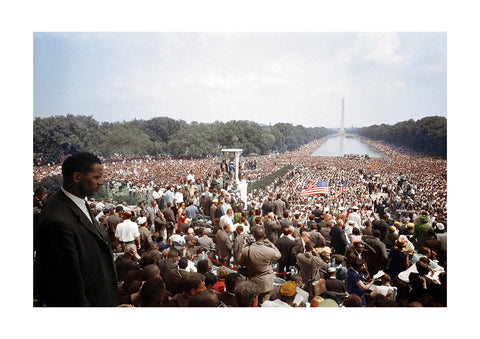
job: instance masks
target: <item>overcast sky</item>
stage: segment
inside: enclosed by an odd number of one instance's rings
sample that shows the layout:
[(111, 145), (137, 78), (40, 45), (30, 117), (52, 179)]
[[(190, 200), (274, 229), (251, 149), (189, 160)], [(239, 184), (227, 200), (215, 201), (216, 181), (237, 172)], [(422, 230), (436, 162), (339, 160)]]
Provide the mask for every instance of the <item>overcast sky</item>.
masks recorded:
[(147, 120), (156, 116), (166, 116), (187, 121), (207, 122), (237, 120), (249, 120), (264, 124), (286, 122), (307, 126), (339, 127), (342, 98), (345, 98), (345, 127), (360, 127), (384, 123), (388, 124), (435, 115), (447, 116), (447, 40), (446, 33), (256, 33), (198, 33), (34, 33), (34, 117), (70, 114), (91, 116), (99, 122), (129, 121), (135, 118)]

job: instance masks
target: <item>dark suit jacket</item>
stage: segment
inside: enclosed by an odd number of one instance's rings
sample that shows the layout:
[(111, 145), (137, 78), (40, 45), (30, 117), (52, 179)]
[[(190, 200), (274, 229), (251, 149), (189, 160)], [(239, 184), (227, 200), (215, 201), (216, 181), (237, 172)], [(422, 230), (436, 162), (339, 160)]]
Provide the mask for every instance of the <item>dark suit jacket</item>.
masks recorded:
[(219, 230), (217, 233), (216, 238), (216, 242), (217, 254), (219, 258), (224, 259), (229, 259), (231, 255), (232, 243), (232, 242), (227, 234), (226, 234), (224, 230)]
[(169, 222), (171, 222), (175, 223), (175, 216), (173, 210), (170, 208), (166, 208), (161, 212), (163, 213), (167, 223), (167, 229), (169, 226)]
[(337, 254), (345, 255), (345, 253), (347, 245), (347, 241), (344, 230), (338, 226), (336, 225), (331, 228), (330, 233), (330, 241), (331, 247), (334, 249), (334, 253)]
[(335, 292), (340, 293), (345, 293), (347, 292), (346, 287), (344, 282), (335, 278), (326, 278), (326, 287), (327, 291)]
[(116, 213), (115, 213), (106, 218), (107, 231), (110, 241), (113, 242), (115, 238), (116, 226), (124, 220)]
[(278, 239), (275, 244), (281, 254), (281, 258), (278, 260), (279, 264), (279, 269), (280, 269), (282, 273), (285, 266), (288, 269), (289, 266), (293, 266), (295, 263), (295, 259), (292, 254), (291, 252), (295, 244), (295, 240), (293, 240), (289, 238), (284, 236), (279, 238)]
[(303, 243), (301, 238), (297, 238), (295, 241), (295, 243), (291, 251), (292, 256), (296, 259), (296, 258), (299, 253), (303, 253), (305, 250)]
[(279, 221), (267, 219), (264, 220), (265, 237), (273, 243), (275, 244), (281, 233), (282, 229), (281, 225), (280, 225)]
[(101, 230), (96, 221), (94, 225), (72, 200), (65, 195), (61, 190), (49, 198), (43, 211), (34, 235), (34, 247), (36, 251), (35, 272), (35, 281), (38, 285), (39, 301), (45, 302), (47, 306), (116, 306), (118, 302), (118, 291), (116, 281), (116, 274), (111, 247), (107, 234)]

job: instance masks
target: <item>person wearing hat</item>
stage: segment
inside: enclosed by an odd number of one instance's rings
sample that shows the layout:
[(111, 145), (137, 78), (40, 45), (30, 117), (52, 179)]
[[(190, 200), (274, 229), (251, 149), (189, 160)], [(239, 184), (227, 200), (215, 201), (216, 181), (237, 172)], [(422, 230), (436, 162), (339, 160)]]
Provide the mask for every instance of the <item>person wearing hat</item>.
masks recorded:
[(394, 245), (399, 236), (397, 227), (393, 225), (391, 225), (388, 230), (386, 246), (387, 246), (387, 248), (391, 249)]
[(151, 231), (148, 228), (148, 224), (147, 217), (141, 217), (137, 219), (137, 220), (139, 235), (140, 248), (138, 252), (141, 257), (145, 252), (151, 250), (149, 249), (153, 249), (153, 243)]
[[(317, 307), (339, 307), (339, 306), (335, 300), (328, 298), (325, 299), (321, 301), (320, 301)], [(311, 307), (315, 307), (315, 304), (312, 303)]]
[(422, 214), (419, 219), (419, 223), (415, 225), (413, 235), (416, 250), (418, 251), (420, 249), (424, 246), (427, 239), (428, 238), (427, 233), (428, 230), (432, 230), (435, 235), (435, 232), (430, 224), (428, 224), (429, 220), (428, 216), (426, 214)]
[(327, 270), (328, 277), (326, 280), (326, 288), (327, 292), (343, 293), (347, 293), (346, 287), (344, 282), (336, 278), (336, 274), (337, 270), (336, 267), (330, 266)]
[(415, 223), (407, 222), (406, 224), (402, 225), (402, 226), (399, 231), (399, 235), (412, 236), (413, 236), (414, 224)]
[(344, 229), (345, 235), (347, 239), (348, 244), (351, 244), (350, 235), (352, 235), (354, 227), (355, 228), (359, 229), (359, 228), (354, 220), (348, 220), (346, 225)]
[(409, 255), (408, 251), (407, 244), (403, 237), (399, 238), (395, 241), (395, 246), (391, 250), (388, 259), (389, 264), (389, 268), (388, 272), (392, 280), (401, 272), (405, 270), (409, 267)]
[(263, 303), (261, 307), (291, 307), (294, 301), (297, 292), (296, 291), (297, 287), (295, 281), (289, 281), (282, 284), (279, 291), (280, 297), (274, 300), (268, 300)]
[[(356, 206), (353, 206), (352, 208), (352, 212), (348, 215), (347, 222), (350, 226), (360, 228), (360, 227), (362, 224), (361, 218), (359, 214), (358, 213), (358, 209), (360, 209)], [(351, 223), (352, 220), (355, 224), (355, 225)], [(347, 238), (349, 235), (350, 234), (347, 234)], [(347, 226), (346, 229), (347, 231)]]

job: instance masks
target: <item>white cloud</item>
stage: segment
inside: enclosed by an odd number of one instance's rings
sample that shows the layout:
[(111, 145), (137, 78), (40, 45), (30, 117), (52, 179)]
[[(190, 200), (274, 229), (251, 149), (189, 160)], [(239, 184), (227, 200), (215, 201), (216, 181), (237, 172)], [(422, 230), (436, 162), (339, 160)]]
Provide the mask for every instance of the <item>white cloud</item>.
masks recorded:
[(390, 33), (359, 33), (357, 36), (357, 40), (356, 53), (358, 57), (363, 57), (364, 60), (388, 64), (398, 64), (405, 61), (405, 57), (402, 53), (399, 42), (398, 33), (392, 32)]

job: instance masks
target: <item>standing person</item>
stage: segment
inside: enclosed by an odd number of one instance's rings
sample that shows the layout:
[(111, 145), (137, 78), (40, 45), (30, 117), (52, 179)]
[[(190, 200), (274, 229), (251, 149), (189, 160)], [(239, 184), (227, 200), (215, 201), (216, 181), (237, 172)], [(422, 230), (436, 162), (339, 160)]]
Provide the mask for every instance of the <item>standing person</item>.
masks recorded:
[(177, 211), (177, 228), (179, 228), (180, 224), (185, 223), (185, 221), (187, 217), (185, 213), (185, 204), (184, 202), (180, 202), (177, 206), (178, 210)]
[(409, 268), (409, 252), (406, 241), (402, 238), (399, 238), (396, 242), (394, 247), (391, 250), (388, 257), (389, 265), (389, 274), (392, 280), (401, 272), (402, 272)]
[(240, 256), (241, 251), (246, 242), (247, 237), (248, 239), (248, 234), (244, 233), (243, 232), (243, 228), (244, 229), (242, 225), (238, 225), (235, 230), (236, 236), (233, 242), (232, 249), (234, 261), (233, 262), (235, 267), (238, 266), (238, 260)]
[(355, 294), (360, 298), (362, 302), (362, 306), (366, 306), (366, 301), (365, 292), (369, 290), (376, 280), (375, 278), (368, 283), (363, 282), (362, 277), (359, 272), (363, 269), (363, 262), (359, 258), (355, 258), (352, 262), (350, 267), (347, 273), (347, 290), (349, 294)]
[(146, 208), (146, 215), (148, 219), (149, 223), (147, 224), (151, 225), (149, 226), (154, 225), (154, 220), (156, 216), (156, 214), (159, 210), (156, 200), (152, 200), (151, 202), (151, 206)]
[(115, 237), (116, 242), (120, 242), (124, 250), (127, 244), (131, 244), (135, 243), (137, 245), (137, 249), (140, 249), (140, 240), (139, 238), (140, 234), (138, 230), (138, 225), (131, 220), (132, 216), (132, 211), (124, 211), (122, 218), (123, 218), (123, 221), (117, 225)]
[(321, 278), (325, 278), (326, 276), (327, 265), (314, 250), (314, 246), (312, 241), (308, 240), (305, 244), (305, 253), (299, 253), (296, 258), (297, 264), (299, 268), (299, 272), (305, 285), (305, 290), (310, 293), (310, 299), (314, 297), (312, 289), (312, 283), (317, 280)]
[(210, 220), (212, 221), (212, 225), (216, 215), (217, 207), (218, 203), (218, 199), (216, 198), (214, 199), (213, 199), (212, 203), (209, 208), (209, 212)]
[(116, 275), (110, 242), (106, 233), (100, 229), (99, 225), (88, 209), (85, 198), (94, 195), (102, 184), (103, 168), (100, 159), (91, 153), (82, 152), (73, 155), (66, 159), (62, 165), (63, 184), (60, 190), (50, 197), (44, 207), (34, 234), (34, 248), (36, 252), (35, 271), (35, 279), (38, 295), (39, 304), (49, 306), (60, 307), (71, 306), (75, 307), (84, 306), (116, 306), (118, 302), (118, 291), (116, 281)]
[(345, 233), (343, 227), (343, 223), (342, 219), (337, 219), (337, 223), (332, 227), (329, 234), (330, 236), (330, 242), (335, 254), (338, 254), (345, 255), (347, 245), (347, 241)]
[(119, 205), (119, 206), (115, 207), (115, 213), (107, 217), (106, 222), (107, 232), (111, 242), (115, 242), (115, 237), (116, 229), (117, 225), (123, 221), (122, 217), (123, 213), (123, 206)]
[(223, 225), (223, 228), (218, 231), (216, 237), (216, 243), (218, 259), (222, 264), (229, 265), (230, 260), (231, 256), (232, 245), (233, 245), (229, 235), (231, 230), (231, 225), (227, 223)]
[(435, 234), (434, 230), (430, 224), (428, 224), (429, 220), (428, 215), (424, 214), (420, 216), (419, 221), (420, 222), (415, 225), (414, 230), (413, 237), (415, 241), (415, 249), (418, 251), (423, 247), (425, 246), (425, 243), (428, 237), (427, 236), (427, 231), (429, 230), (433, 231), (433, 234)]
[(174, 213), (172, 209), (172, 202), (168, 202), (166, 207), (162, 212), (166, 220), (166, 232), (167, 234), (165, 239), (163, 240), (165, 241), (172, 235), (174, 230), (176, 229), (175, 224), (175, 217)]
[(255, 243), (249, 246), (243, 248), (238, 261), (238, 265), (247, 267), (248, 276), (251, 282), (257, 284), (259, 291), (259, 305), (264, 301), (269, 299), (270, 293), (273, 287), (274, 274), (272, 264), (272, 260), (276, 260), (280, 259), (281, 255), (280, 251), (267, 239), (265, 239), (265, 231), (263, 227), (255, 226), (252, 231), (253, 235), (255, 239)]
[(150, 230), (148, 230), (148, 222), (146, 217), (141, 217), (137, 219), (137, 220), (139, 236), (140, 248), (139, 253), (142, 257), (144, 253), (152, 249), (153, 249), (153, 244), (152, 235)]
[(295, 238), (290, 234), (294, 231), (289, 227), (283, 228), (283, 233), (280, 238), (276, 241), (275, 245), (281, 253), (281, 257), (278, 261), (278, 269), (279, 273), (283, 273), (288, 272), (289, 268), (295, 265), (295, 257), (291, 254), (292, 250), (295, 245)]
[(286, 206), (285, 202), (281, 199), (282, 195), (281, 193), (277, 193), (276, 199), (273, 205), (273, 211), (275, 215), (279, 218), (282, 218), (284, 213), (286, 210)]
[(281, 234), (282, 227), (279, 221), (278, 222), (278, 218), (273, 212), (269, 212), (265, 220), (264, 225), (266, 233), (266, 237), (273, 243), (276, 243), (277, 240)]

